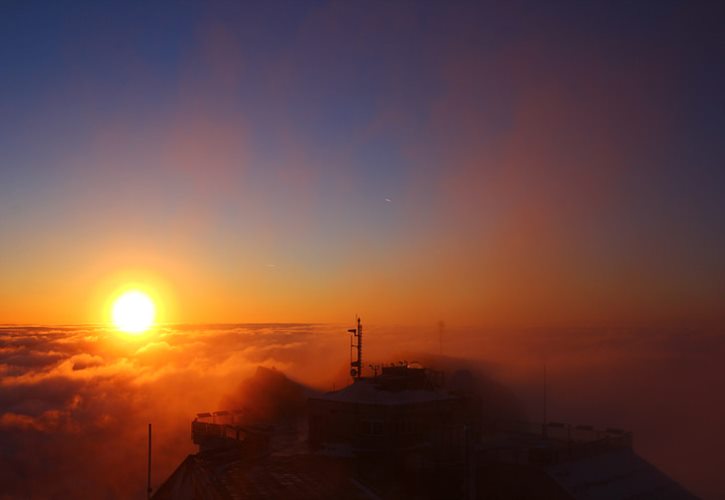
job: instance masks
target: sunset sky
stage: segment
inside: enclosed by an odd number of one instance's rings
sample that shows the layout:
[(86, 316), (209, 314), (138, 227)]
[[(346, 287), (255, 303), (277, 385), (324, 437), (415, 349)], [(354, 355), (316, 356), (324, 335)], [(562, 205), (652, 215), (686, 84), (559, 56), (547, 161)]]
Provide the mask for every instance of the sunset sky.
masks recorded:
[[(154, 489), (194, 450), (188, 426), (195, 413), (227, 409), (259, 366), (276, 369), (311, 389), (325, 391), (350, 383), (349, 336), (356, 313), (365, 322), (365, 364), (416, 360), (445, 370), (465, 368), (532, 422), (556, 421), (632, 430), (636, 452), (703, 498), (725, 498), (722, 468), (725, 413), (725, 103), (725, 7), (723, 2), (643, 1), (502, 2), (358, 0), (1, 1), (0, 12), (0, 495), (9, 498), (145, 498), (147, 425), (154, 423)], [(500, 401), (488, 398), (486, 412)]]
[(108, 299), (120, 288), (136, 282), (152, 290), (162, 322), (342, 321), (360, 313), (380, 323), (448, 323), (517, 326), (612, 324), (718, 324), (724, 320), (722, 301), (725, 278), (725, 46), (722, 8), (694, 2), (607, 2), (470, 4), (463, 2), (67, 2), (4, 2), (0, 16), (0, 323), (107, 323)]

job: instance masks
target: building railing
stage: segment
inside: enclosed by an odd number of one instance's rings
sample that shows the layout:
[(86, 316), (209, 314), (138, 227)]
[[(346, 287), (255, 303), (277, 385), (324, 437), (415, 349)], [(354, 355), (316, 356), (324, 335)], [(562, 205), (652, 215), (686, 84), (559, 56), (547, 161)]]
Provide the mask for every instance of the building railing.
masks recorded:
[(211, 413), (198, 413), (191, 426), (192, 441), (201, 446), (213, 445), (217, 443), (234, 441), (239, 442), (248, 442), (251, 438), (254, 442), (267, 440), (271, 429), (265, 426), (253, 425), (248, 422), (247, 415), (245, 411), (228, 411), (224, 410)]
[(624, 446), (632, 447), (633, 436), (631, 432), (615, 428), (598, 429), (588, 425), (574, 425), (557, 422), (550, 422), (546, 423), (525, 421), (496, 421), (489, 427), (494, 431), (532, 435), (551, 440), (580, 443), (597, 442), (608, 442), (614, 445), (618, 443)]
[[(489, 426), (480, 448), (481, 456), (499, 462), (534, 464), (544, 465), (601, 454), (616, 449), (631, 449), (633, 444), (633, 436), (631, 432), (613, 428), (599, 429), (584, 425), (573, 425), (556, 422), (542, 423), (519, 421), (499, 421)], [(501, 445), (500, 434), (506, 435)]]

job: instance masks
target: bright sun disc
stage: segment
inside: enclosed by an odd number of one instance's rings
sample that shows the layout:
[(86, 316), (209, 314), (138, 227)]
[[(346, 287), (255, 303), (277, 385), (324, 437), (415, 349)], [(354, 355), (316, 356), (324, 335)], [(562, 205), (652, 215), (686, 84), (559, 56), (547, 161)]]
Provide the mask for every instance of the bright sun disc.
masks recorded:
[(112, 314), (113, 322), (118, 329), (124, 332), (137, 334), (147, 330), (153, 323), (155, 315), (155, 307), (153, 302), (147, 294), (139, 291), (129, 291), (120, 296), (113, 304)]

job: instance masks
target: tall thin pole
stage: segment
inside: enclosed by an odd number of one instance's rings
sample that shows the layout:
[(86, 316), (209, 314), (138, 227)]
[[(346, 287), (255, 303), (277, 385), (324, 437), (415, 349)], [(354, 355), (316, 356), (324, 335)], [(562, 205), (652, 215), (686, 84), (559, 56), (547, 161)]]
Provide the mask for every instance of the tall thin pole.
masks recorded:
[(362, 357), (362, 329), (361, 320), (358, 316), (357, 323), (357, 333), (358, 337), (357, 346), (357, 351), (358, 373), (357, 377), (359, 380), (362, 376), (362, 370), (363, 366)]
[(438, 323), (439, 345), (439, 355), (442, 356), (443, 352), (443, 337), (445, 328), (445, 324), (441, 319)]
[(152, 439), (152, 425), (150, 422), (148, 425), (148, 463), (147, 476), (148, 480), (147, 485), (147, 499), (151, 498), (152, 489), (151, 484), (151, 461)]
[(548, 370), (546, 356), (543, 359), (543, 431), (542, 433), (544, 438), (548, 438)]
[(544, 424), (548, 423), (548, 368), (546, 359), (544, 359), (544, 409), (543, 407), (544, 413)]

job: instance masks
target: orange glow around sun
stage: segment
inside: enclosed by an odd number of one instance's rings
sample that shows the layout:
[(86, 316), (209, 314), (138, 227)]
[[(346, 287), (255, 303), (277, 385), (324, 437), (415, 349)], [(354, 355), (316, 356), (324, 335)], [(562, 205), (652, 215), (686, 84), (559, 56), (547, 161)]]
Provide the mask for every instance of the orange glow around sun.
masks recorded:
[(139, 290), (132, 290), (122, 293), (114, 302), (112, 308), (112, 320), (114, 325), (121, 331), (132, 334), (139, 334), (148, 330), (154, 323), (156, 312), (155, 304), (149, 295)]

